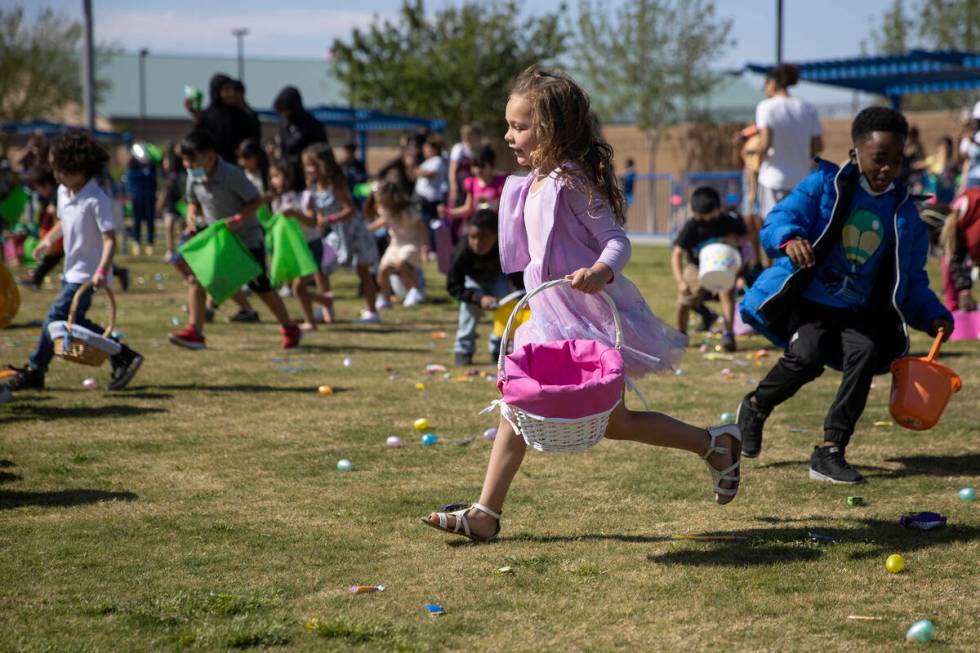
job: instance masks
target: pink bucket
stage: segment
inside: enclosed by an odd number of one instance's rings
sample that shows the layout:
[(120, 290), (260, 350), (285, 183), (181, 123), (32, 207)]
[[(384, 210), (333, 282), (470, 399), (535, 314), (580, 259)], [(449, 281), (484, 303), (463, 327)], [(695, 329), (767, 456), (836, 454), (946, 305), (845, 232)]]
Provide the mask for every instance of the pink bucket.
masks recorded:
[(957, 310), (952, 312), (954, 320), (954, 328), (949, 340), (953, 341), (976, 340), (980, 339), (980, 310), (968, 311)]

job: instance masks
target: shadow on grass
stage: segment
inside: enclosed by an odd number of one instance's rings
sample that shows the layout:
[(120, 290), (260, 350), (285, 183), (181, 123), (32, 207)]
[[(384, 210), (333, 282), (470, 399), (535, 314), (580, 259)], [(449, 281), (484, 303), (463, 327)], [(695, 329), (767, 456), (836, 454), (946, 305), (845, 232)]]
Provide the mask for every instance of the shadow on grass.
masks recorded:
[(31, 420), (52, 421), (62, 419), (118, 418), (135, 417), (151, 414), (165, 413), (170, 412), (164, 408), (132, 406), (120, 404), (104, 406), (78, 406), (68, 407), (46, 406), (41, 407), (30, 404), (11, 404), (11, 414), (0, 417), (0, 424)]
[[(769, 463), (757, 465), (753, 465), (753, 469), (765, 469), (796, 468), (807, 469), (809, 466), (809, 459), (804, 460), (792, 460), (776, 461)], [(887, 468), (869, 465), (861, 465), (855, 464), (854, 467), (863, 472), (871, 471), (874, 472), (890, 472), (894, 471)], [(874, 476), (874, 474), (868, 474), (868, 476)]]
[(116, 396), (133, 399), (156, 400), (166, 400), (174, 398), (174, 394), (153, 392), (137, 392), (121, 391), (114, 396)]
[(6, 468), (15, 467), (16, 465), (13, 461), (6, 459), (0, 459), (0, 468)]
[(20, 475), (8, 472), (0, 472), (0, 483), (4, 483), (22, 480), (22, 478)]
[[(561, 535), (543, 536), (521, 533), (498, 538), (497, 543), (510, 543), (529, 542), (542, 544), (557, 543), (567, 543), (597, 541), (616, 541), (626, 543), (636, 543), (645, 544), (670, 541), (671, 537), (661, 536), (617, 534), (586, 534), (565, 536)], [(474, 545), (470, 540), (461, 539), (447, 541), (448, 546), (456, 547)]]
[[(648, 556), (648, 560), (653, 563), (698, 566), (760, 566), (811, 560), (823, 557), (826, 547), (838, 544), (859, 544), (862, 549), (849, 554), (852, 560), (884, 557), (896, 551), (908, 553), (923, 549), (980, 539), (980, 529), (974, 526), (954, 525), (932, 531), (907, 529), (894, 522), (872, 519), (834, 520), (833, 525), (779, 526), (706, 533), (703, 535), (730, 536), (748, 538), (743, 541), (699, 543), (691, 542), (701, 548), (687, 546)], [(795, 523), (803, 520), (771, 518), (759, 518), (764, 522), (772, 524)], [(813, 533), (833, 541), (815, 542), (810, 539)], [(850, 522), (852, 526), (841, 526), (841, 521)]]
[(87, 504), (114, 501), (134, 501), (139, 497), (131, 492), (114, 492), (86, 489), (69, 489), (54, 491), (0, 491), (0, 510), (12, 509), (29, 506), (68, 507)]
[(912, 476), (980, 476), (980, 453), (957, 455), (917, 456), (905, 456), (887, 459), (888, 462), (895, 463), (902, 465), (901, 469), (891, 470), (884, 470), (883, 473), (869, 475), (874, 477), (893, 478), (902, 478)]
[[(221, 393), (233, 392), (250, 393), (286, 393), (315, 394), (316, 388), (309, 385), (299, 386), (272, 386), (253, 384), (216, 384), (191, 383), (187, 384), (176, 384), (134, 387), (133, 390), (156, 389), (178, 391), (199, 391)], [(351, 391), (347, 388), (332, 386), (334, 394), (338, 394)], [(129, 394), (125, 396), (133, 396)]]

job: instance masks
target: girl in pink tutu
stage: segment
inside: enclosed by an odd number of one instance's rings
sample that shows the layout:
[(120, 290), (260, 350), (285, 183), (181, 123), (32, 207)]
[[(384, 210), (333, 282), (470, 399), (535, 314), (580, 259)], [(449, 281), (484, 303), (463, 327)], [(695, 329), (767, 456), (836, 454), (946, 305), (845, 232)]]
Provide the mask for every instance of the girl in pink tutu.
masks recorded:
[[(655, 317), (635, 286), (621, 274), (630, 256), (630, 243), (624, 232), (625, 201), (613, 171), (612, 149), (602, 137), (587, 94), (565, 72), (533, 66), (520, 75), (512, 90), (505, 112), (508, 129), (505, 138), (519, 165), (532, 169), (527, 177), (508, 177), (500, 200), (499, 245), (503, 272), (523, 271), (528, 291), (547, 281), (564, 278), (570, 285), (555, 287), (531, 297), (531, 319), (515, 332), (515, 345), (569, 339), (593, 339), (612, 346), (615, 330), (609, 308), (596, 293), (605, 290), (616, 304), (622, 318), (624, 335), (623, 357), (628, 375), (634, 379), (651, 372), (671, 369), (685, 347), (687, 338)], [(660, 413), (630, 411), (621, 402), (613, 411), (604, 437), (690, 451), (705, 459), (712, 477), (716, 501), (724, 505), (735, 498), (740, 478), (741, 437), (735, 424), (703, 430)], [(507, 420), (501, 418), (479, 502), (453, 512), (435, 512), (422, 519), (424, 524), (477, 541), (492, 541), (500, 532), (500, 514), (509, 488), (526, 452), (526, 443)]]

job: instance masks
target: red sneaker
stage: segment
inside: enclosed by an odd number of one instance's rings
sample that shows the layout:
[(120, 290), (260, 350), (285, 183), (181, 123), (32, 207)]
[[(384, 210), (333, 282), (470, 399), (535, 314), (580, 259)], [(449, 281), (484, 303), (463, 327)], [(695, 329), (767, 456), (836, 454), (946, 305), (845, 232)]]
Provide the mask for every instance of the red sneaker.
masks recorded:
[(189, 325), (182, 330), (173, 332), (169, 334), (169, 339), (171, 343), (186, 348), (194, 350), (204, 349), (206, 345), (204, 336), (197, 332), (193, 326)]
[(282, 341), (281, 347), (284, 349), (298, 348), (302, 337), (302, 330), (294, 323), (289, 324), (289, 325), (281, 327)]

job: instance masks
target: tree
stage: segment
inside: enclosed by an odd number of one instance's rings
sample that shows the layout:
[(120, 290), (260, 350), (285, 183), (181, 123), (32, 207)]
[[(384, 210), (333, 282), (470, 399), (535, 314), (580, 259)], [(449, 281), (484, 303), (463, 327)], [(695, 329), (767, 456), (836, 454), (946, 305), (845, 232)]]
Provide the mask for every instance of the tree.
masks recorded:
[(872, 34), (872, 38), (875, 50), (882, 54), (905, 54), (908, 50), (909, 38), (914, 26), (913, 21), (906, 15), (903, 0), (894, 0), (891, 8), (886, 11), (882, 18), (880, 29)]
[(604, 3), (591, 0), (580, 0), (576, 48), (578, 72), (595, 97), (596, 105), (604, 119), (632, 118), (647, 137), (650, 170), (654, 171), (656, 151), (667, 124), (694, 117), (698, 102), (708, 94), (722, 76), (710, 67), (733, 43), (730, 37), (732, 20), (718, 18), (712, 0), (628, 0), (612, 13)]
[(980, 0), (929, 0), (921, 3), (919, 14), (919, 33), (925, 42), (936, 48), (947, 48), (968, 51), (975, 51), (980, 33)]
[[(44, 116), (62, 108), (67, 102), (82, 102), (81, 79), (78, 54), (83, 36), (82, 24), (50, 9), (41, 10), (33, 23), (27, 23), (24, 7), (17, 6), (11, 9), (0, 9), (0, 121), (17, 122)], [(108, 82), (97, 79), (96, 91), (105, 91)], [(109, 50), (102, 47), (96, 57), (106, 56)]]
[(510, 85), (515, 77), (530, 64), (554, 59), (564, 51), (565, 34), (561, 27), (558, 13), (525, 17), (516, 2), (466, 0), (463, 4), (438, 10), (432, 19), (427, 17), (423, 0), (403, 0), (398, 23), (378, 19), (365, 31), (355, 29), (349, 41), (338, 39), (333, 43), (333, 65), (335, 73), (345, 86), (350, 104), (382, 110), (445, 118), (452, 133), (463, 123), (474, 121), (492, 131), (503, 131), (503, 113)]

